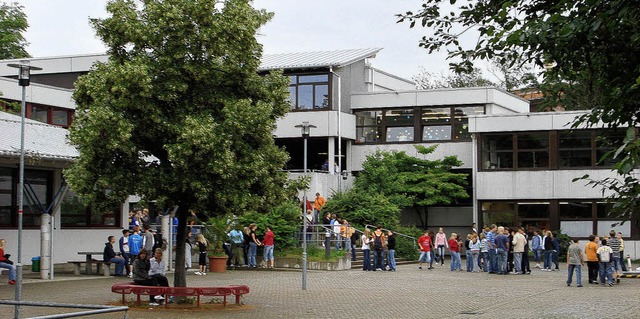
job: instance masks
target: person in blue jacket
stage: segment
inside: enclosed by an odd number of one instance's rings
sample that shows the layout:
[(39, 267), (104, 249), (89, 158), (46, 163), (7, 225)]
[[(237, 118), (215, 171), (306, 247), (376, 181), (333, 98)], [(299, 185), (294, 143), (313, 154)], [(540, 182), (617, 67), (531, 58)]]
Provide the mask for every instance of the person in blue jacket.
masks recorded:
[[(142, 248), (142, 244), (143, 238), (139, 234), (140, 230), (139, 226), (135, 226), (132, 234), (129, 236), (128, 241), (129, 251), (130, 255), (130, 259), (132, 263), (136, 260), (139, 253)], [(132, 277), (132, 273), (131, 272), (129, 277), (133, 278)]]

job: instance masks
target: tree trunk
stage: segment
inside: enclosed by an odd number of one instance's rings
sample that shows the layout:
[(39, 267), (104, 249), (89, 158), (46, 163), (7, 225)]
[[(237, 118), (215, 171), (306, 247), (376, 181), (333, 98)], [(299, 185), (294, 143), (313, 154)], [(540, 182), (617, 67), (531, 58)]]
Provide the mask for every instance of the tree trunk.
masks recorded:
[(187, 287), (186, 278), (185, 255), (185, 251), (187, 224), (187, 219), (189, 206), (181, 202), (176, 213), (178, 220), (178, 228), (176, 236), (176, 250), (174, 284), (175, 287)]

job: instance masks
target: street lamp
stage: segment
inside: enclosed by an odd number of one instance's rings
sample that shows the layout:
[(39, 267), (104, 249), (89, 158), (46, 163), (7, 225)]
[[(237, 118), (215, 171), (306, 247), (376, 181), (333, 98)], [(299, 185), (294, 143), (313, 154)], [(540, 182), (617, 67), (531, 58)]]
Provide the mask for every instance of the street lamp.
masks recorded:
[[(302, 265), (302, 290), (306, 290), (307, 282), (307, 220), (306, 213), (307, 199), (306, 190), (304, 190), (303, 195), (302, 213), (303, 227), (303, 242)], [(310, 125), (308, 121), (304, 121), (302, 124), (294, 126), (297, 128), (301, 128), (301, 133), (304, 140), (304, 167), (303, 165), (305, 177), (307, 173), (307, 141), (310, 135), (310, 129), (317, 127), (313, 125)]]
[[(30, 83), (30, 70), (42, 70), (42, 68), (30, 66), (27, 61), (23, 61), (22, 64), (6, 64), (10, 67), (19, 69), (18, 78), (18, 83), (22, 88), (20, 139), (20, 153), (19, 176), (19, 192), (18, 215), (18, 244), (16, 268), (17, 272), (17, 278), (15, 294), (15, 301), (21, 302), (22, 288), (22, 242), (23, 214), (24, 182), (24, 158), (25, 154), (24, 147), (24, 137), (26, 110), (26, 88)], [(20, 306), (16, 304), (14, 312), (15, 318), (20, 318)]]

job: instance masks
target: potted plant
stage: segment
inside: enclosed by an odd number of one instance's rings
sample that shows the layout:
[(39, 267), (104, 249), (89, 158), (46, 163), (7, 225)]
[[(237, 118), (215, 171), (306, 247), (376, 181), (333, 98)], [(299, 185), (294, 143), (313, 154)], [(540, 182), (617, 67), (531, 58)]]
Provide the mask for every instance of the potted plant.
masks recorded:
[(226, 269), (226, 264), (228, 257), (222, 247), (227, 239), (227, 229), (229, 219), (225, 216), (218, 216), (216, 217), (211, 217), (205, 224), (205, 231), (204, 235), (209, 243), (208, 249), (209, 267), (209, 271), (214, 272), (224, 272)]

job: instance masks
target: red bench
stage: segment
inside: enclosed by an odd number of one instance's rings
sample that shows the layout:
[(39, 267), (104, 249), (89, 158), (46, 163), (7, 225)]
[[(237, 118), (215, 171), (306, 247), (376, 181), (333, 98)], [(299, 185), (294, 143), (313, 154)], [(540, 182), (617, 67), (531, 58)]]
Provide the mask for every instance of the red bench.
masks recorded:
[(239, 285), (215, 287), (170, 287), (148, 286), (142, 286), (127, 282), (128, 283), (117, 283), (111, 286), (111, 292), (122, 294), (122, 303), (125, 304), (125, 295), (133, 293), (133, 294), (137, 295), (137, 302), (139, 306), (141, 302), (140, 295), (164, 295), (168, 298), (172, 296), (195, 297), (197, 298), (197, 306), (200, 307), (200, 296), (219, 296), (223, 297), (223, 305), (226, 306), (226, 300), (227, 296), (234, 295), (236, 304), (240, 304), (240, 297), (245, 294), (249, 294), (249, 287), (245, 285)]

